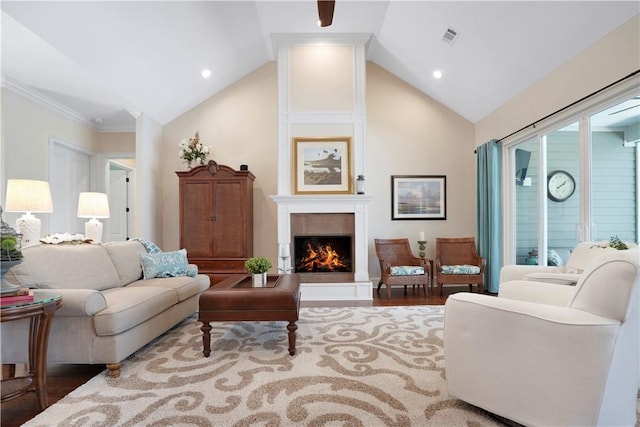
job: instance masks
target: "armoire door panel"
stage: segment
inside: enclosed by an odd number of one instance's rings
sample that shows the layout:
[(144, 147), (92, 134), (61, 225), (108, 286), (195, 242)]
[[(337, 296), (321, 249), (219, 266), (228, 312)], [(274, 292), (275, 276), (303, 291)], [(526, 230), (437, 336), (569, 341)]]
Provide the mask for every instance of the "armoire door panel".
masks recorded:
[(210, 219), (213, 203), (212, 183), (205, 181), (192, 181), (184, 183), (183, 212), (181, 228), (181, 246), (185, 248), (189, 256), (197, 257), (208, 256), (213, 252), (213, 232), (214, 222)]
[(214, 195), (215, 235), (213, 253), (215, 257), (243, 257), (246, 253), (246, 231), (245, 222), (246, 208), (243, 202), (244, 198), (244, 186), (242, 181), (229, 181), (217, 182)]

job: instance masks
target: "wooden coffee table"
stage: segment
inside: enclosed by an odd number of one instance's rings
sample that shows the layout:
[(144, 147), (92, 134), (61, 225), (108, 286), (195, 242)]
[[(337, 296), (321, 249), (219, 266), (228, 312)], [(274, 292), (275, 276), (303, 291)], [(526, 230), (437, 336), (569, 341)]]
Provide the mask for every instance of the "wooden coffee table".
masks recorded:
[(280, 320), (289, 322), (287, 326), (289, 349), (290, 356), (295, 354), (296, 334), (300, 300), (300, 283), (297, 273), (278, 276), (269, 276), (267, 284), (262, 287), (253, 287), (251, 275), (239, 275), (227, 278), (204, 292), (200, 295), (198, 320), (202, 322), (203, 342), (203, 355), (208, 358), (211, 352), (210, 334), (211, 328), (210, 321), (265, 321)]

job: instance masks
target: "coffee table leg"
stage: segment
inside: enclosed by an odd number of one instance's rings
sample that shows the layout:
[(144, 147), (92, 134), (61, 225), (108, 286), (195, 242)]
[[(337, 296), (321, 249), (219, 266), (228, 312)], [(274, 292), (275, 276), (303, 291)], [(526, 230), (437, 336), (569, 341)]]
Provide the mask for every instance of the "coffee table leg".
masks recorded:
[(212, 328), (209, 321), (202, 321), (203, 325), (202, 324), (201, 330), (203, 333), (203, 353), (205, 357), (209, 357), (211, 352), (210, 335), (210, 331)]
[(296, 331), (298, 327), (295, 322), (296, 321), (290, 321), (288, 325), (287, 326), (288, 331), (289, 351), (290, 355), (294, 355), (296, 351)]

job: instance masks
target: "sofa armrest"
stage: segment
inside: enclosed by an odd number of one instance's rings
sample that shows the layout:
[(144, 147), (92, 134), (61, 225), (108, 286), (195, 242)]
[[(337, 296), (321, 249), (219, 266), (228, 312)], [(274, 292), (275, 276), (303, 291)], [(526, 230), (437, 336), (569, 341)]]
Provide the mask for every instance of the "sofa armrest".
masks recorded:
[(558, 267), (539, 266), (533, 265), (508, 265), (502, 267), (500, 271), (500, 275), (499, 282), (501, 283), (513, 280), (524, 280), (527, 274), (546, 272), (544, 273), (552, 273), (560, 271)]
[(574, 294), (576, 289), (574, 286), (565, 286), (551, 283), (520, 280), (500, 283), (498, 297), (511, 300), (515, 300), (557, 306), (567, 306)]
[(106, 308), (107, 304), (103, 294), (99, 291), (88, 289), (53, 289), (52, 291), (62, 296), (62, 305), (55, 316), (92, 316)]

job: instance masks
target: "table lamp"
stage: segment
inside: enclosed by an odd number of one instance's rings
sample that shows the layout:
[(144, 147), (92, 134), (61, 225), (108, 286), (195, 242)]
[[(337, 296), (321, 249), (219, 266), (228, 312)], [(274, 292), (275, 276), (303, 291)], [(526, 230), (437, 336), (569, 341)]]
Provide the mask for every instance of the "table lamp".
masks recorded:
[(85, 237), (97, 244), (102, 242), (103, 225), (97, 218), (109, 218), (110, 214), (107, 194), (103, 193), (89, 192), (80, 192), (79, 197), (77, 215), (80, 218), (92, 218), (85, 223)]
[(53, 212), (53, 207), (49, 183), (45, 181), (17, 179), (9, 179), (7, 182), (5, 208), (7, 212), (25, 212), (25, 214), (16, 220), (16, 230), (23, 235), (22, 248), (38, 244), (40, 238), (41, 226), (41, 220), (35, 217), (32, 213), (46, 213)]

